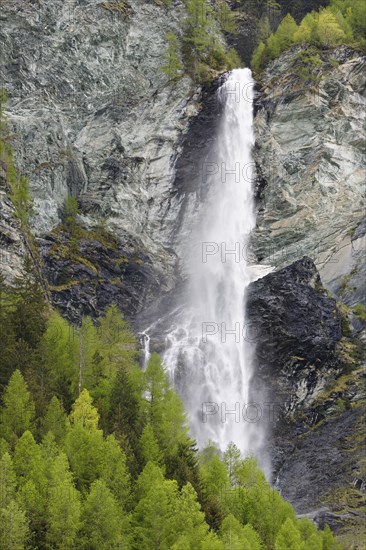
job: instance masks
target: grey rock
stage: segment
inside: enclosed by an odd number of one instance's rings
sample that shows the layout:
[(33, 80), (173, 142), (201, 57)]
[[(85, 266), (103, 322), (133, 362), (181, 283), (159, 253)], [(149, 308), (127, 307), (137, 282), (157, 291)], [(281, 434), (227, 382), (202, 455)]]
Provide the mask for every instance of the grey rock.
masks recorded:
[(71, 194), (78, 198), (85, 225), (94, 226), (102, 220), (129, 250), (149, 256), (158, 274), (164, 273), (167, 285), (173, 285), (176, 256), (169, 248), (181, 207), (173, 189), (175, 160), (179, 154), (179, 144), (188, 127), (189, 121), (200, 109), (200, 90), (187, 76), (171, 87), (160, 69), (164, 62), (167, 32), (172, 31), (180, 36), (183, 5), (179, 0), (170, 11), (156, 4), (138, 0), (129, 1), (128, 16), (105, 8), (106, 3), (95, 0), (57, 0), (51, 3), (26, 3), (17, 0), (2, 5), (0, 39), (2, 53), (0, 78), (9, 95), (6, 113), (13, 136), (16, 161), (20, 172), (28, 176), (36, 213), (31, 222), (33, 231), (39, 238), (49, 233), (60, 221), (60, 211), (67, 196)]
[(322, 63), (319, 74), (314, 74), (313, 82), (304, 82), (296, 73), (296, 55), (302, 51), (298, 48), (285, 53), (269, 65), (260, 84), (261, 92), (257, 97), (255, 124), (257, 141), (255, 151), (258, 176), (257, 184), (258, 204), (257, 226), (253, 236), (253, 248), (260, 262), (281, 267), (305, 255), (313, 258), (320, 271), (324, 285), (336, 293), (343, 277), (354, 270), (364, 271), (365, 259), (354, 250), (362, 243), (351, 245), (351, 234), (364, 218), (365, 146), (365, 57), (349, 48), (342, 47), (332, 51), (320, 53)]

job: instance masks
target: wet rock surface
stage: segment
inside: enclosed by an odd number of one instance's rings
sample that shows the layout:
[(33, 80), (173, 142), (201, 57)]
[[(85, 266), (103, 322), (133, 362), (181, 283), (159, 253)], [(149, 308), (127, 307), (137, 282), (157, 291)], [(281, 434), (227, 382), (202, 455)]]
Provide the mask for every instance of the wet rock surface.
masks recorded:
[(275, 485), (294, 506), (299, 515), (306, 514), (322, 526), (328, 522), (339, 536), (346, 548), (361, 548), (364, 535), (364, 516), (366, 479), (364, 466), (365, 432), (365, 385), (366, 379), (364, 346), (355, 334), (345, 337), (344, 332), (345, 322), (335, 300), (325, 291), (314, 263), (310, 258), (305, 257), (250, 284), (248, 291), (247, 315), (249, 323), (256, 328), (253, 338), (255, 371), (251, 384), (251, 397), (254, 402), (271, 404), (273, 416), (266, 417), (258, 427), (266, 431), (268, 439), (262, 453), (270, 457)]
[(329, 297), (322, 285), (317, 269), (310, 258), (305, 257), (290, 266), (269, 274), (250, 284), (247, 295), (247, 315), (253, 329), (255, 373), (255, 382), (259, 388), (266, 388), (270, 397), (285, 408), (286, 414), (296, 411), (310, 403), (327, 384), (330, 377), (335, 375), (343, 368), (336, 351), (337, 343), (342, 339), (341, 318), (334, 299)]

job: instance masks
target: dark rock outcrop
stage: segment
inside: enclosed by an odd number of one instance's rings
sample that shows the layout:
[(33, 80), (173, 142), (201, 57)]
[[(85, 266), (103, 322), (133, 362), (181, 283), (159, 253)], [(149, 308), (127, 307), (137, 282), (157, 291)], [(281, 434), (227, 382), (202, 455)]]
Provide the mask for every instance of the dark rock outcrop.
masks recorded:
[(247, 315), (249, 323), (256, 328), (253, 349), (256, 370), (251, 383), (251, 399), (256, 402), (271, 403), (273, 415), (262, 421), (259, 431), (268, 433), (262, 453), (272, 461), (273, 480), (280, 491), (294, 506), (298, 514), (306, 514), (322, 526), (328, 522), (336, 531), (346, 548), (359, 548), (363, 530), (362, 513), (366, 502), (365, 491), (366, 484), (364, 462), (365, 418), (365, 399), (364, 388), (366, 377), (364, 366), (362, 343), (353, 337), (349, 329), (345, 337), (345, 329), (349, 327), (335, 300), (324, 289), (315, 265), (310, 258), (305, 257), (289, 266), (251, 283), (248, 290)]
[(42, 241), (42, 250), (44, 274), (49, 283), (49, 289), (53, 304), (69, 319), (78, 323), (83, 315), (99, 316), (109, 304), (115, 303), (123, 313), (126, 319), (133, 324), (146, 301), (147, 295), (156, 295), (164, 289), (164, 281), (158, 278), (150, 259), (142, 254), (132, 253), (123, 249), (118, 239), (101, 228), (92, 230), (77, 228), (78, 233), (75, 237), (60, 226)]
[(336, 347), (342, 336), (341, 327), (341, 316), (337, 309), (335, 300), (329, 297), (322, 285), (317, 269), (310, 258), (304, 258), (279, 271), (271, 273), (251, 284), (247, 294), (247, 314), (251, 324), (255, 329), (255, 334), (251, 340), (255, 340), (254, 358), (256, 369), (254, 383), (259, 388), (265, 387), (269, 396), (284, 406), (287, 412), (293, 412), (312, 400), (326, 385), (330, 376), (338, 373), (342, 366), (336, 351)]

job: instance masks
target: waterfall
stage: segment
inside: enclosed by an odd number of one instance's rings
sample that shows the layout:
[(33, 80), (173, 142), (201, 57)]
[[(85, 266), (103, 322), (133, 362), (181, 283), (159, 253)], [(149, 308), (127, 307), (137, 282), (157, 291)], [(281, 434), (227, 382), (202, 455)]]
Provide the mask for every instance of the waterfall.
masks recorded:
[(250, 233), (255, 223), (252, 182), (253, 163), (252, 150), (254, 142), (252, 104), (253, 94), (253, 80), (249, 69), (237, 69), (232, 71), (227, 79), (216, 92), (221, 106), (221, 114), (214, 147), (209, 162), (202, 162), (202, 184), (206, 186), (207, 193), (199, 215), (199, 220), (192, 233), (187, 258), (187, 270), (189, 274), (187, 301), (167, 338), (167, 349), (164, 356), (164, 363), (176, 388), (182, 397), (188, 411), (193, 434), (201, 448), (209, 440), (214, 441), (223, 451), (232, 440), (245, 453), (255, 448), (256, 425), (250, 421), (255, 410), (247, 410), (249, 381), (251, 374), (250, 350), (245, 337), (246, 333), (244, 304), (246, 288), (250, 281), (250, 273), (247, 257), (247, 246)]

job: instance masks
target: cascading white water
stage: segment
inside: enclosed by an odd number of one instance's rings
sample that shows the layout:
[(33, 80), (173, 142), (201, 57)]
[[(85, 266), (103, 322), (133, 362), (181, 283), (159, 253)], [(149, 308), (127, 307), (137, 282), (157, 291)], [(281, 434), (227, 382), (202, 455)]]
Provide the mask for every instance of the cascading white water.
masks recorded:
[(212, 439), (223, 451), (231, 440), (245, 453), (255, 447), (253, 426), (245, 420), (249, 381), (251, 375), (250, 354), (245, 338), (245, 317), (244, 304), (245, 290), (250, 281), (246, 249), (249, 235), (255, 224), (252, 183), (252, 150), (254, 143), (252, 106), (253, 90), (253, 80), (249, 69), (236, 69), (231, 72), (227, 80), (216, 92), (223, 107), (214, 152), (209, 161), (201, 165), (203, 182), (207, 179), (208, 193), (200, 214), (200, 220), (193, 232), (188, 258), (189, 281), (187, 303), (168, 339), (168, 348), (164, 356), (164, 363), (188, 410), (193, 433), (201, 447)]

